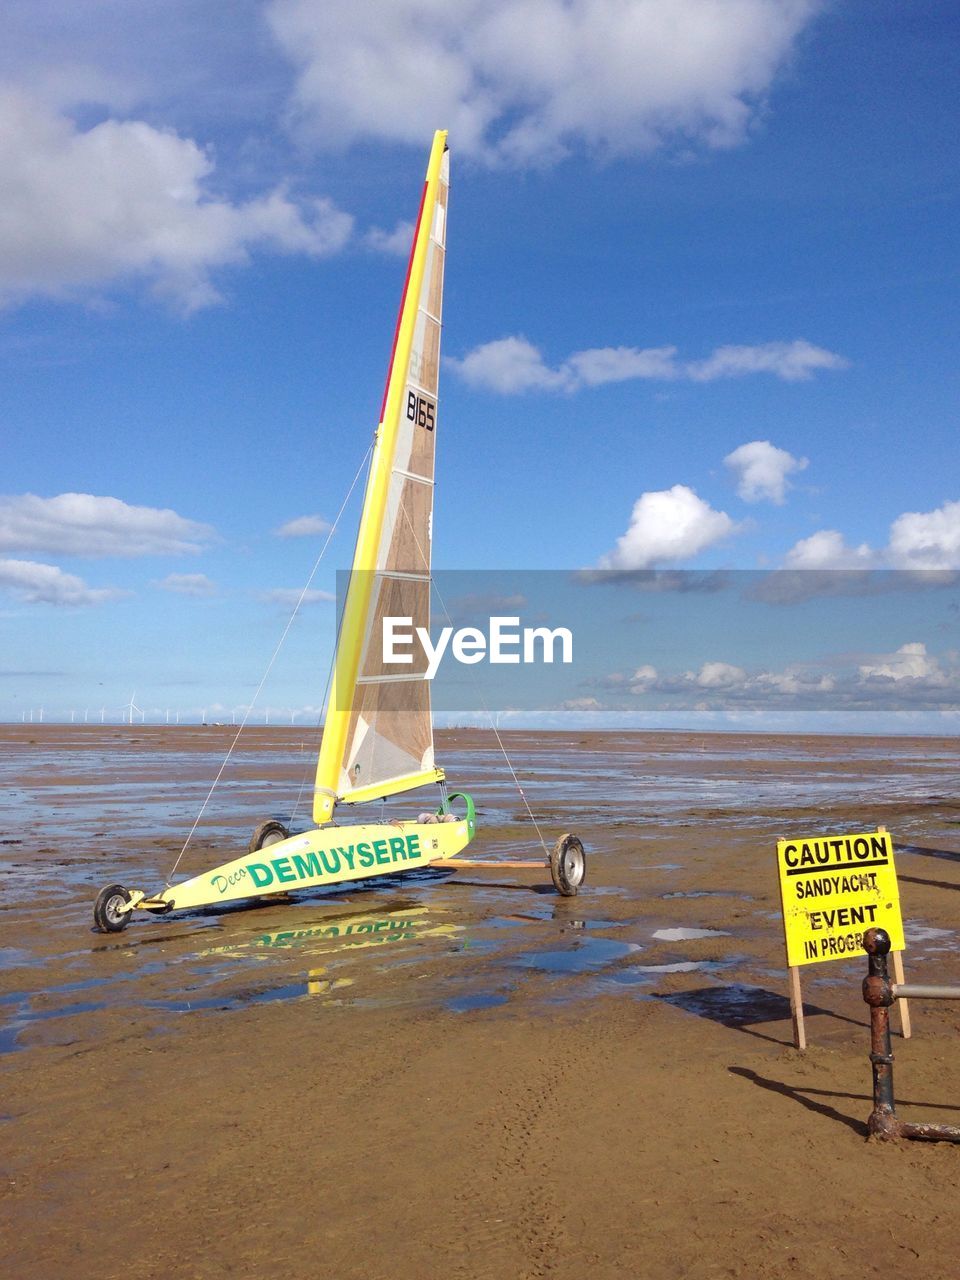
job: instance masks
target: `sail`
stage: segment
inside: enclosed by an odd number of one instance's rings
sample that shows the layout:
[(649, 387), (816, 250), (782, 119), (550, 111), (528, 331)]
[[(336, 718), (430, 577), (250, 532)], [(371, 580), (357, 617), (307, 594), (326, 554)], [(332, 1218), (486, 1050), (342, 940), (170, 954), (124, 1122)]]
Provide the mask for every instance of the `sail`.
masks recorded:
[(383, 618), (411, 618), (413, 627), (429, 628), (431, 545), (443, 278), (449, 174), (445, 131), (435, 135), (409, 262), (338, 643), (318, 764), (313, 819), (320, 824), (330, 819), (336, 801), (359, 802), (442, 779), (443, 773), (435, 767), (429, 681), (425, 680), (426, 657), (413, 646), (414, 662), (400, 669), (383, 667)]

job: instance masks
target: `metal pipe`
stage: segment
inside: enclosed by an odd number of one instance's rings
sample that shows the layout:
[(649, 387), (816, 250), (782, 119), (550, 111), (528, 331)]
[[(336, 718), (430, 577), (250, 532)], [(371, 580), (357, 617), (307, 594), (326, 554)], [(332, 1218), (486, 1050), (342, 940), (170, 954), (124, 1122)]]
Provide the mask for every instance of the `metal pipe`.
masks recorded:
[(868, 1120), (869, 1133), (883, 1139), (907, 1138), (934, 1141), (960, 1142), (960, 1126), (904, 1122), (897, 1118), (893, 1091), (892, 1056), (889, 1023), (889, 1008), (897, 997), (960, 999), (960, 988), (931, 986), (920, 984), (894, 984), (890, 982), (887, 967), (887, 957), (891, 948), (890, 936), (883, 929), (871, 928), (863, 935), (863, 945), (868, 955), (868, 975), (863, 982), (863, 996), (871, 1011), (871, 1060), (873, 1075), (873, 1110)]
[(913, 1139), (933, 1141), (948, 1141), (960, 1143), (960, 1127), (928, 1123), (916, 1123), (902, 1122), (900, 1126), (901, 1136)]
[(960, 999), (960, 987), (954, 986), (941, 986), (909, 983), (907, 984), (893, 984), (892, 989), (894, 998), (924, 998), (949, 1000), (954, 999)]
[(870, 1057), (873, 1079), (873, 1109), (868, 1120), (869, 1133), (886, 1140), (900, 1137), (900, 1124), (896, 1116), (893, 1087), (893, 1061), (889, 1024), (889, 1009), (894, 999), (893, 992), (887, 969), (887, 959), (891, 946), (890, 937), (884, 929), (872, 928), (864, 934), (863, 945), (868, 955), (868, 975), (862, 983), (863, 998), (871, 1010), (871, 1050)]

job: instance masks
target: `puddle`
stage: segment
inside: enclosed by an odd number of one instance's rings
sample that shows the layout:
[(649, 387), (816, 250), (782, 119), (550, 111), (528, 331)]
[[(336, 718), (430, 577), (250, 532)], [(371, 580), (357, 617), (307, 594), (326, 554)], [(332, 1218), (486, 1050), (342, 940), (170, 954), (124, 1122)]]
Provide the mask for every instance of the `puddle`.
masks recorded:
[(616, 921), (612, 920), (594, 919), (565, 918), (551, 911), (529, 912), (497, 916), (482, 921), (483, 928), (507, 929), (529, 924), (542, 924), (552, 921), (560, 925), (561, 932), (597, 929), (613, 929), (622, 927), (630, 922), (622, 920)]
[(58, 1018), (100, 1011), (108, 1006), (103, 1002), (84, 1002), (48, 1010), (34, 1010), (29, 1007), (29, 1002), (25, 1001), (12, 1020), (0, 1030), (0, 1055), (24, 1049), (28, 1047), (19, 1043), (19, 1036), (26, 1029), (33, 1024)]
[(445, 1001), (445, 1008), (454, 1013), (461, 1013), (492, 1008), (504, 1005), (508, 1000), (507, 995), (491, 993), (478, 993), (454, 998)]
[(157, 999), (146, 1000), (142, 1003), (147, 1008), (160, 1009), (177, 1014), (206, 1010), (226, 1010), (240, 1007), (240, 1003), (228, 996), (207, 998), (199, 997), (194, 999), (181, 1001)]
[(754, 901), (752, 895), (738, 891), (730, 890), (693, 890), (689, 891), (673, 891), (660, 895), (663, 900), (676, 899), (721, 898), (731, 898), (743, 901)]
[(649, 988), (662, 976), (677, 973), (689, 973), (718, 974), (726, 970), (737, 968), (749, 962), (749, 958), (740, 953), (719, 959), (684, 960), (668, 961), (657, 964), (633, 964), (615, 969), (607, 973), (598, 974), (584, 987), (578, 987), (578, 998), (589, 998), (595, 995), (617, 993), (625, 988), (629, 989), (633, 998), (651, 999), (656, 993)]
[(904, 921), (904, 934), (905, 940), (908, 945), (926, 944), (923, 949), (928, 952), (947, 951), (953, 951), (956, 945), (957, 934), (953, 930)]
[(672, 927), (655, 931), (652, 936), (657, 940), (671, 942), (696, 940), (714, 937), (727, 937), (731, 936), (729, 932), (721, 930), (694, 928)]
[(514, 958), (513, 963), (521, 967), (557, 974), (574, 974), (586, 972), (621, 959), (642, 949), (639, 944), (623, 943), (612, 939), (583, 937), (569, 949), (558, 951), (537, 951), (524, 953)]
[[(136, 1005), (162, 1024), (164, 1019), (316, 997), (360, 1007), (431, 1004), (457, 1014), (503, 1006), (510, 996), (494, 989), (512, 968), (561, 976), (590, 975), (590, 981), (570, 989), (578, 999), (597, 991), (648, 987), (661, 974), (710, 971), (729, 962), (665, 956), (661, 964), (617, 967), (644, 946), (609, 936), (609, 932), (645, 927), (640, 919), (583, 918), (581, 904), (527, 899), (521, 911), (504, 910), (512, 900), (494, 892), (461, 898), (441, 892), (405, 897), (377, 905), (356, 887), (347, 899), (269, 905), (255, 914), (190, 921), (173, 930), (168, 923), (78, 952), (71, 981), (45, 984), (42, 977), (0, 997), (6, 1023), (0, 1030), (0, 1052), (19, 1049), (22, 1030), (34, 1020)], [(444, 963), (444, 977), (378, 997), (378, 974), (413, 969), (427, 980), (435, 963)], [(731, 936), (719, 930), (663, 928), (652, 936), (665, 942)], [(66, 1004), (81, 997), (95, 990), (101, 1002)], [(64, 1007), (34, 1013), (33, 1004), (60, 1002)], [(468, 961), (453, 974), (448, 965), (458, 953)]]

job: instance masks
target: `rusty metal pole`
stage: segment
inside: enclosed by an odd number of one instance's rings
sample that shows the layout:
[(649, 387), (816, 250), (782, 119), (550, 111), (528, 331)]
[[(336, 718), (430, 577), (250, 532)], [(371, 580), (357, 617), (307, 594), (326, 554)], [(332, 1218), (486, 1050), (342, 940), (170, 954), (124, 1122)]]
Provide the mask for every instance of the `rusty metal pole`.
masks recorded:
[(890, 1039), (889, 1010), (895, 998), (887, 967), (887, 960), (891, 947), (890, 937), (884, 929), (872, 928), (864, 933), (863, 944), (869, 958), (868, 976), (863, 981), (863, 996), (871, 1011), (871, 1050), (870, 1057), (873, 1075), (873, 1109), (868, 1121), (869, 1134), (885, 1139), (901, 1137), (901, 1127), (896, 1115), (893, 1086), (893, 1058)]

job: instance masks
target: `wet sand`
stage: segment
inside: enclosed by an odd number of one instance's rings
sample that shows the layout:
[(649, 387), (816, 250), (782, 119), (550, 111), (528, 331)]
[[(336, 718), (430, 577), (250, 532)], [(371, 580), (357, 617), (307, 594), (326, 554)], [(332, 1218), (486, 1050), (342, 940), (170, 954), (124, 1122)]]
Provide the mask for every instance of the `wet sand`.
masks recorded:
[[(355, 1277), (772, 1277), (955, 1276), (957, 1147), (866, 1141), (870, 1078), (861, 960), (806, 967), (809, 1052), (792, 1049), (775, 865), (776, 837), (888, 827), (894, 836), (908, 941), (907, 980), (959, 983), (960, 797), (955, 739), (790, 738), (683, 734), (509, 734), (506, 742), (546, 838), (575, 829), (589, 850), (588, 884), (576, 899), (557, 898), (543, 873), (425, 873), (235, 910), (136, 921), (122, 936), (91, 932), (90, 906), (98, 887), (112, 879), (150, 889), (162, 885), (233, 735), (225, 729), (16, 725), (0, 729), (0, 868), (1, 1274), (14, 1278), (259, 1277), (277, 1273)], [(315, 743), (298, 729), (248, 732), (181, 865), (192, 873), (243, 847), (257, 819), (289, 815), (313, 766)], [(894, 1042), (897, 1103), (904, 1118), (960, 1123), (960, 1005), (913, 1002), (914, 1038)], [(491, 735), (466, 730), (440, 735), (439, 751), (453, 783), (474, 792), (481, 813), (476, 855), (536, 856), (536, 839)]]

